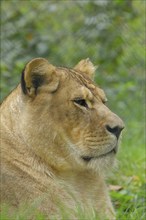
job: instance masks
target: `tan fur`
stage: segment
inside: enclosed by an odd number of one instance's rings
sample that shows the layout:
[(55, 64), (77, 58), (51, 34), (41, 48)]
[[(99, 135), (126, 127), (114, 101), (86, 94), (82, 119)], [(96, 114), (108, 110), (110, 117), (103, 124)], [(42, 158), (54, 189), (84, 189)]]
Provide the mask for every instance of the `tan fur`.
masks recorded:
[[(120, 118), (110, 111), (105, 105), (106, 98), (104, 92), (94, 84), (91, 79), (95, 70), (93, 65), (89, 59), (83, 60), (72, 69), (67, 68), (55, 67), (46, 60), (42, 58), (38, 58), (29, 62), (26, 66), (24, 72), (24, 77), (25, 87), (22, 92), (21, 84), (5, 99), (1, 106), (1, 203), (8, 203), (14, 207), (18, 208), (23, 204), (27, 204), (39, 200), (38, 208), (46, 213), (50, 218), (53, 216), (59, 216), (59, 204), (62, 203), (74, 212), (76, 203), (80, 204), (85, 213), (94, 208), (99, 215), (104, 215), (113, 220), (114, 212), (106, 187), (105, 182), (104, 171), (113, 165), (115, 156), (115, 151), (105, 155), (114, 148), (117, 149), (118, 142), (116, 137), (106, 129), (106, 124), (113, 128), (117, 126), (123, 128), (123, 123)], [(88, 107), (81, 105), (75, 101), (77, 99), (85, 99)], [(88, 161), (84, 160), (83, 157), (95, 157)]]

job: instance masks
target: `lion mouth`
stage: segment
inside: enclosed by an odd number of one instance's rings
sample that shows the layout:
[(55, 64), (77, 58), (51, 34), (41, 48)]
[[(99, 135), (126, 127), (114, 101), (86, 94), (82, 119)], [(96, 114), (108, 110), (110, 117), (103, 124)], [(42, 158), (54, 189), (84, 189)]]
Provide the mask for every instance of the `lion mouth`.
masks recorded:
[(112, 153), (116, 154), (117, 152), (117, 148), (116, 147), (114, 148), (110, 151), (104, 154), (102, 154), (98, 156), (94, 157), (95, 156), (84, 156), (80, 157), (85, 161), (88, 162), (92, 160), (92, 159), (96, 159), (100, 158), (105, 157), (110, 154)]

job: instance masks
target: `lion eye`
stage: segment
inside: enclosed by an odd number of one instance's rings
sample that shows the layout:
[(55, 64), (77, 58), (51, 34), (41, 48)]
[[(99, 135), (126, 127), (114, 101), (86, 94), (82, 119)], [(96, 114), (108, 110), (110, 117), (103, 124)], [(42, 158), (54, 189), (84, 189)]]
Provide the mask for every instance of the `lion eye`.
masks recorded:
[(74, 102), (79, 105), (84, 107), (88, 108), (88, 106), (85, 99), (75, 99)]

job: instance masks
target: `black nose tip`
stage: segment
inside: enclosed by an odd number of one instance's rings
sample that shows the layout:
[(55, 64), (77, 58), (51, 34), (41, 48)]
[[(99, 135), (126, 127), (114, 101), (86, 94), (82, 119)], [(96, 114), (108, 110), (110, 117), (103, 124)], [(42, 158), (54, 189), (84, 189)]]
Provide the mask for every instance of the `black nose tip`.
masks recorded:
[(108, 125), (106, 125), (106, 127), (107, 131), (113, 134), (117, 137), (117, 140), (119, 138), (120, 134), (124, 127), (117, 126), (113, 127), (113, 128)]

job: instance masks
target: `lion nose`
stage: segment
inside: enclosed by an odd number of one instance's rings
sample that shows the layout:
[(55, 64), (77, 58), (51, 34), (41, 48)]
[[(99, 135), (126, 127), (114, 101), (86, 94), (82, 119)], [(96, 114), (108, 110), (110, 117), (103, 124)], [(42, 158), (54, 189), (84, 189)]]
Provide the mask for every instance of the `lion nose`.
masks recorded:
[(106, 127), (107, 131), (115, 135), (117, 138), (118, 139), (122, 130), (124, 129), (124, 126), (123, 125), (119, 126), (121, 125), (117, 125), (113, 127), (109, 126), (111, 125), (106, 125)]

